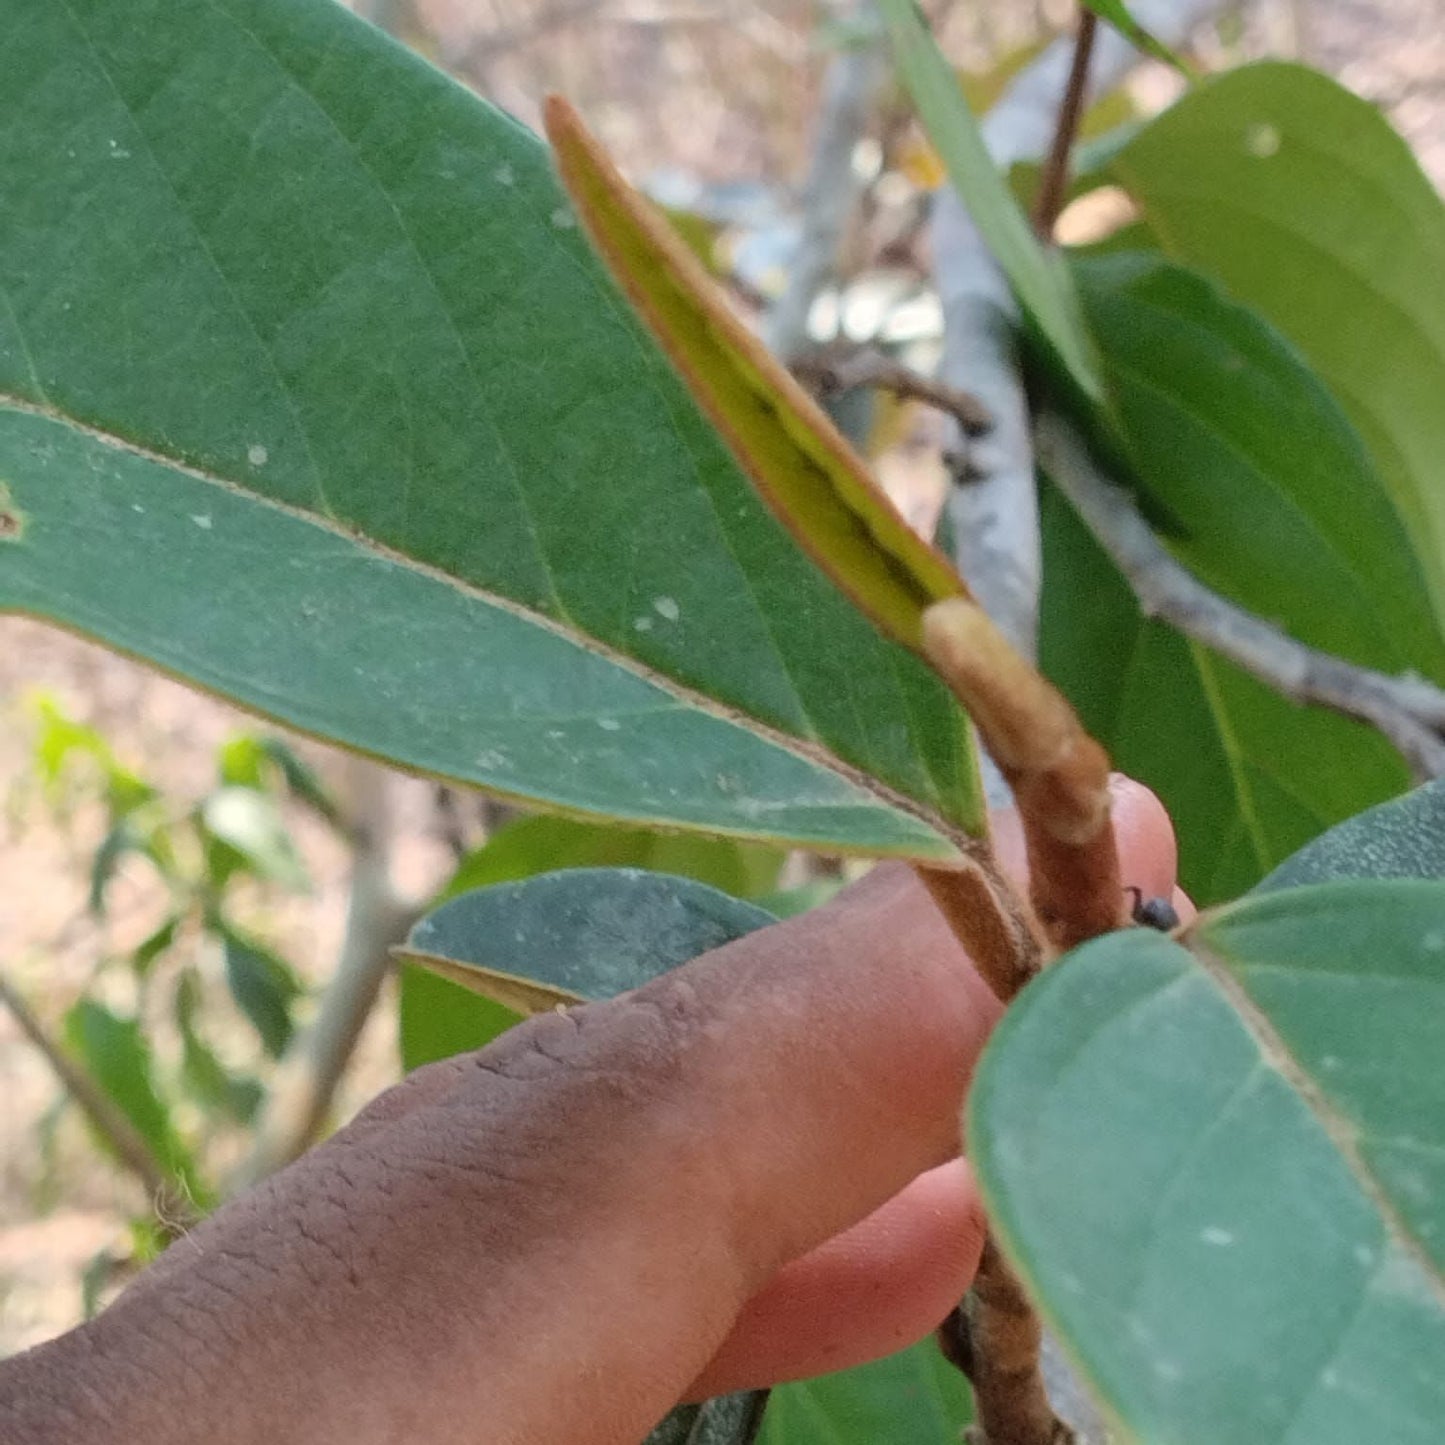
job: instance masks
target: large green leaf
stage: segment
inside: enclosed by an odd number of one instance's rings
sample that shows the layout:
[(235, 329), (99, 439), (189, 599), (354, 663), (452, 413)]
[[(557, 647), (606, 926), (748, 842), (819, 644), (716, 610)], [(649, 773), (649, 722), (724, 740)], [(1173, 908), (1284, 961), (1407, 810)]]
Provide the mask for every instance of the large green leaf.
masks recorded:
[(1129, 1438), (1165, 1444), (1422, 1445), (1438, 1439), (1445, 1396), (1445, 1076), (1438, 1064), (1445, 1031), (1445, 885), (1414, 880), (1327, 885), (1260, 896), (1204, 917), (1182, 945), (1141, 929), (1089, 943), (1026, 990), (989, 1045), (971, 1095), (968, 1139), (996, 1228), (1055, 1328)]
[(1282, 863), (1259, 884), (1256, 893), (1350, 878), (1400, 878), (1445, 879), (1445, 779), (1437, 779), (1402, 797), (1374, 807), (1334, 827)]
[(1254, 613), (1275, 620), (1303, 642), (1364, 665), (1393, 673), (1411, 667), (1445, 678), (1445, 654), (1423, 574), (1387, 492), (1339, 406), (1290, 344), (1255, 312), (1232, 301), (1206, 278), (1152, 254), (1123, 253), (1075, 264), (1086, 315), (1103, 359), (1117, 420), (1148, 497), (1165, 516), (1170, 547), (1203, 581)]
[(590, 256), (534, 137), (328, 0), (9, 0), (0, 71), (0, 433), (0, 607), (47, 615), (298, 726), (418, 768), (566, 808), (871, 852), (941, 857), (982, 820), (962, 713), (920, 662), (879, 638), (773, 520)]
[(1042, 499), (1045, 577), (1041, 608), (1040, 655), (1043, 670), (1068, 695), (1086, 726), (1109, 750), (1115, 765), (1153, 787), (1171, 812), (1179, 842), (1181, 883), (1202, 904), (1234, 898), (1326, 828), (1406, 789), (1408, 772), (1391, 746), (1373, 729), (1322, 709), (1300, 708), (1162, 622), (1144, 618), (1123, 578), (1058, 494), (1047, 488)]
[[(608, 867), (645, 868), (695, 879), (736, 896), (757, 895), (774, 885), (782, 859), (774, 850), (729, 840), (604, 826), (565, 818), (534, 817), (517, 820), (499, 829), (487, 843), (464, 858), (437, 901), (443, 903), (467, 891), (561, 869)], [(520, 1019), (520, 1014), (429, 971), (407, 964), (401, 975), (399, 1043), (404, 1067), (408, 1069), (481, 1046)]]
[(972, 1415), (968, 1386), (960, 1372), (944, 1360), (935, 1343), (929, 1339), (905, 1351), (870, 1364), (815, 1379), (777, 1387), (773, 1390), (759, 1440), (761, 1445), (957, 1445)]
[(1362, 436), (1406, 526), (1431, 590), (1437, 619), (1445, 620), (1445, 493), (1437, 479), (1445, 447), (1445, 206), (1406, 145), (1375, 108), (1318, 73), (1293, 65), (1261, 62), (1202, 83), (1135, 138), (1114, 160), (1114, 174), (1141, 205), (1144, 218), (1167, 253), (1217, 277), (1235, 298), (1254, 307), (1291, 340), (1336, 395)]

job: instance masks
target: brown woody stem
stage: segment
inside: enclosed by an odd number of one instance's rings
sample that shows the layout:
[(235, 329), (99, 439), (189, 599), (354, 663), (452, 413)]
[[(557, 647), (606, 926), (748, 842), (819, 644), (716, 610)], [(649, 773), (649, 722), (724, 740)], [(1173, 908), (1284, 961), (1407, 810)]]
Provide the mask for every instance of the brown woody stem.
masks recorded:
[(963, 1369), (973, 1385), (978, 1426), (969, 1439), (990, 1445), (1070, 1445), (1076, 1438), (1072, 1429), (1055, 1415), (1047, 1395), (1039, 1365), (1043, 1328), (1017, 1277), (991, 1237), (987, 1240), (971, 1294), (960, 1311), (961, 1349), (948, 1350), (951, 1359)]
[[(983, 741), (1014, 793), (1027, 850), (1031, 904), (1047, 943), (1025, 921), (1022, 938), (1008, 927), (1017, 917), (1002, 900), (1013, 897), (1006, 883), (982, 872), (946, 874), (921, 870), (926, 885), (1000, 998), (1007, 1002), (1050, 955), (1129, 922), (1111, 818), (1108, 759), (1103, 749), (1086, 733), (1067, 701), (1009, 643), (975, 601), (961, 597), (934, 604), (923, 615), (923, 648), (932, 665), (968, 709)], [(1068, 1445), (1076, 1438), (1071, 1428), (1057, 1417), (1047, 1395), (1041, 1365), (1042, 1326), (1017, 1277), (990, 1237), (970, 1296), (956, 1318), (954, 1357), (972, 1381), (980, 1425), (971, 1438), (978, 1445)], [(992, 892), (988, 907), (978, 894)]]
[(1128, 922), (1110, 814), (1109, 767), (1106, 752), (1085, 732), (1067, 701), (1016, 652), (976, 603), (964, 597), (933, 604), (923, 616), (923, 648), (937, 671), (968, 709), (987, 747), (1013, 791), (1025, 837), (1030, 874), (1030, 899), (1052, 947), (1059, 952)]
[(1050, 151), (1044, 165), (1033, 214), (1034, 230), (1045, 243), (1051, 240), (1056, 222), (1065, 202), (1069, 179), (1071, 154), (1082, 118), (1087, 91), (1097, 20), (1091, 8), (1083, 7), (1080, 13), (1072, 64)]
[(916, 871), (980, 974), (1001, 1001), (1008, 1003), (1041, 967), (1045, 951), (1030, 917), (1006, 881), (981, 864), (973, 861), (960, 871), (918, 866)]

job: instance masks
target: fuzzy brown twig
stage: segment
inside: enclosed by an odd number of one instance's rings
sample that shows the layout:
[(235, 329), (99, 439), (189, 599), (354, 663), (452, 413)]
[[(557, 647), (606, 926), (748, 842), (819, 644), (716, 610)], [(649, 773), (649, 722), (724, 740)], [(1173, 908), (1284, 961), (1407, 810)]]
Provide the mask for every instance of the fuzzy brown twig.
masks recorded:
[[(1031, 929), (1027, 941), (1000, 935), (988, 962), (980, 961), (973, 938), (991, 939), (987, 920), (1010, 916), (1002, 901), (1009, 893), (1004, 880), (979, 878), (977, 890), (993, 897), (967, 896), (965, 876), (919, 872), (993, 988), (1006, 1003), (1052, 954), (1128, 922), (1110, 813), (1109, 764), (1103, 749), (1084, 730), (1067, 701), (1020, 656), (974, 600), (962, 597), (934, 604), (923, 614), (923, 648), (936, 670), (967, 708), (987, 749), (1013, 791), (1025, 839), (1030, 875), (1030, 901), (1046, 941), (1042, 948)], [(955, 1323), (956, 1357), (973, 1385), (980, 1425), (973, 1435), (974, 1445), (1070, 1445), (1076, 1434), (1054, 1411), (1045, 1386), (1041, 1354), (1043, 1328), (1019, 1280), (990, 1237), (970, 1295)], [(938, 886), (951, 876), (952, 899)]]
[(1014, 650), (981, 608), (969, 598), (957, 598), (934, 604), (923, 616), (924, 649), (935, 668), (967, 708), (989, 752), (1012, 789), (1025, 836), (1033, 907), (1053, 949), (1060, 952), (1128, 922), (1110, 813), (1109, 766), (1106, 752), (1085, 732), (1067, 701)]

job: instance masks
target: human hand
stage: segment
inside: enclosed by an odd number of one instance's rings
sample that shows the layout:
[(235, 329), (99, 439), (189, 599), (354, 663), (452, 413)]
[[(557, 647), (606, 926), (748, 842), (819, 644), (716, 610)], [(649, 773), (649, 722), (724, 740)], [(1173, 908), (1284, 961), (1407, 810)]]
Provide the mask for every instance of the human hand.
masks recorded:
[[(382, 1096), (332, 1139), (180, 1240), (99, 1319), (0, 1371), (0, 1436), (19, 1445), (262, 1441), (526, 1445), (566, 1440), (633, 1445), (676, 1401), (844, 1367), (904, 1346), (934, 1328), (968, 1287), (986, 1228), (965, 1164), (957, 1158), (959, 1101), (998, 1008), (908, 868), (884, 865), (825, 908), (737, 941), (626, 997), (533, 1019), (480, 1052), (422, 1070)], [(1125, 880), (1148, 896), (1172, 892), (1175, 855), (1167, 819), (1150, 793), (1121, 782), (1114, 808)], [(1022, 849), (1009, 820), (999, 820), (998, 849), (1017, 868)]]

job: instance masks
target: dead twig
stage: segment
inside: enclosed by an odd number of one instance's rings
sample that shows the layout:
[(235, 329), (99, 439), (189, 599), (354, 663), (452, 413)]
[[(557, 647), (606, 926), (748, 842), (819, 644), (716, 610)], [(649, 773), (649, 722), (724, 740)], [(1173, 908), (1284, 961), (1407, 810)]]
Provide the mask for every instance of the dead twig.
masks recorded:
[(1309, 647), (1212, 591), (1167, 552), (1142, 516), (1132, 497), (1098, 469), (1082, 439), (1061, 416), (1047, 412), (1038, 417), (1034, 443), (1042, 466), (1125, 577), (1146, 616), (1162, 618), (1191, 638), (1204, 644), (1295, 702), (1323, 705), (1376, 727), (1399, 751), (1420, 778), (1445, 776), (1445, 691), (1416, 676), (1392, 677)]
[(1042, 240), (1049, 242), (1066, 197), (1070, 172), (1070, 160), (1085, 106), (1097, 21), (1094, 11), (1081, 6), (1068, 82), (1060, 106), (1054, 135), (1042, 172), (1032, 218), (1035, 230)]

